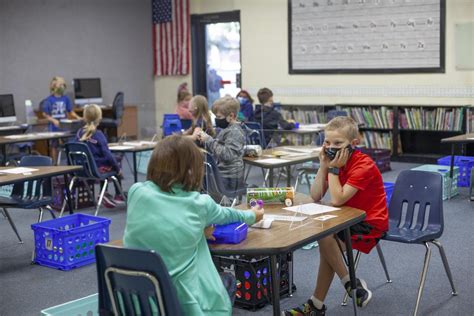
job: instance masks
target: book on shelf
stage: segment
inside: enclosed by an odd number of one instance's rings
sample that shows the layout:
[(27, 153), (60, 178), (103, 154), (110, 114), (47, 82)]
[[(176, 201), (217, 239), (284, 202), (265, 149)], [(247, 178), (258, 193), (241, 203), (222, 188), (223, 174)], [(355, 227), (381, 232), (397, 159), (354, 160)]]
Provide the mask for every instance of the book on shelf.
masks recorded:
[(289, 133), (287, 134), (283, 134), (281, 139), (280, 142), (282, 144), (286, 144), (295, 146), (299, 146), (314, 145), (315, 141), (314, 135), (310, 134), (297, 134)]
[(292, 119), (301, 124), (308, 124), (327, 123), (326, 114), (322, 109), (321, 111), (315, 110), (309, 110), (293, 109), (289, 110), (283, 109), (281, 111), (282, 117), (286, 120)]
[(374, 128), (389, 129), (393, 128), (393, 110), (387, 107), (382, 106), (380, 107), (351, 107), (343, 108), (356, 122), (360, 124), (364, 124), (364, 128)]
[(441, 107), (435, 108), (406, 108), (399, 113), (399, 126), (401, 129), (420, 130), (447, 131), (462, 131), (463, 115), (464, 112), (462, 108), (445, 108)]
[[(393, 150), (392, 141), (392, 132), (386, 132), (364, 131), (360, 132), (361, 138), (361, 146), (366, 146), (364, 147), (371, 148), (386, 149)], [(398, 153), (401, 154), (401, 140), (399, 135), (398, 140)]]

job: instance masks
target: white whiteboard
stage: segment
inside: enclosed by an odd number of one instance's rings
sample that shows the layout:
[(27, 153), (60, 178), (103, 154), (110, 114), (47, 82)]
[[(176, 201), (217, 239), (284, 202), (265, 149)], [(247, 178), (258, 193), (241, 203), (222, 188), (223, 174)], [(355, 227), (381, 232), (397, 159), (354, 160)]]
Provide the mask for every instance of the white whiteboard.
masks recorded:
[(445, 0), (288, 0), (289, 30), (289, 73), (372, 73), (395, 72), (444, 72), (444, 46)]

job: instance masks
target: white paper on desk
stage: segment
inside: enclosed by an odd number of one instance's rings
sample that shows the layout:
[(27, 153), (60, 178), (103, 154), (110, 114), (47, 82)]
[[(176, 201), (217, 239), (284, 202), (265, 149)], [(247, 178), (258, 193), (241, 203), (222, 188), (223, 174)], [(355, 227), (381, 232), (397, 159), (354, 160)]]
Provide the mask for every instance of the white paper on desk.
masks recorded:
[(127, 150), (135, 148), (135, 146), (124, 146), (119, 145), (115, 146), (109, 146), (109, 149), (112, 150)]
[(10, 139), (18, 139), (27, 138), (30, 136), (25, 134), (24, 134), (22, 135), (12, 135), (4, 136), (5, 138)]
[(35, 171), (38, 171), (38, 169), (29, 168), (23, 167), (14, 167), (16, 168), (6, 169), (0, 170), (0, 173), (15, 174), (31, 173)]
[(138, 146), (151, 145), (155, 145), (156, 143), (157, 142), (145, 141), (138, 141), (134, 142), (123, 142), (123, 145), (130, 146)]
[(290, 207), (282, 208), (286, 210), (294, 212), (298, 212), (307, 215), (315, 215), (327, 212), (336, 211), (341, 209), (335, 207), (314, 203), (308, 203), (306, 204), (298, 205)]
[(289, 162), (289, 160), (280, 159), (274, 158), (269, 158), (267, 159), (262, 159), (254, 160), (254, 162), (256, 162), (266, 164), (277, 164)]
[(470, 137), (468, 138), (466, 139), (468, 140), (474, 140), (474, 137)]
[(283, 147), (285, 151), (286, 150), (300, 153), (305, 154), (310, 154), (314, 152), (317, 152), (321, 150), (321, 147), (317, 147), (303, 148), (299, 148)]

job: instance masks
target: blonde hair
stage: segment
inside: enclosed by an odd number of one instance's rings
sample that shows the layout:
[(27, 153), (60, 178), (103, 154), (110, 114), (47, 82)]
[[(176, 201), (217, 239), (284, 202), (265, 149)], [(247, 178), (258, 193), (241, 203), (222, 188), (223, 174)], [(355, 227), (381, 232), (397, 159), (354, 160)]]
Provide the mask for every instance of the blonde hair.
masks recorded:
[(226, 117), (232, 113), (234, 113), (237, 118), (237, 116), (240, 110), (240, 103), (237, 99), (230, 96), (225, 96), (216, 100), (212, 106), (212, 109), (213, 113), (217, 114), (217, 112), (220, 112)]
[(83, 116), (86, 124), (85, 125), (83, 129), (84, 133), (80, 139), (80, 141), (85, 141), (89, 139), (93, 136), (96, 131), (99, 124), (102, 118), (102, 111), (100, 107), (98, 105), (94, 104), (89, 104), (84, 107), (84, 109)]
[(215, 133), (212, 127), (212, 123), (209, 112), (207, 99), (204, 96), (200, 95), (195, 95), (190, 101), (190, 107), (195, 106), (196, 108), (196, 112), (194, 116), (194, 118), (192, 122), (192, 131), (196, 127), (196, 123), (197, 119), (202, 118), (204, 121), (206, 125), (207, 130), (205, 131), (210, 135), (215, 137)]
[(66, 82), (64, 78), (59, 76), (56, 76), (51, 79), (49, 87), (51, 93), (54, 93), (55, 89), (56, 89), (57, 85), (62, 84), (64, 87), (65, 90), (67, 87)]
[(359, 138), (359, 134), (358, 125), (352, 118), (345, 116), (338, 116), (329, 121), (325, 127), (325, 131), (336, 131), (344, 135), (347, 139), (351, 140)]

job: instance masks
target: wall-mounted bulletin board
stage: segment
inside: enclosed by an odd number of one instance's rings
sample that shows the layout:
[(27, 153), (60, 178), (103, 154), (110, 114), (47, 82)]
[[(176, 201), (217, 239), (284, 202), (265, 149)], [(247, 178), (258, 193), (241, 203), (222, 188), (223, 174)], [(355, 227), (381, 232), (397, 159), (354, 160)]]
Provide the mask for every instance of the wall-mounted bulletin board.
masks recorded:
[(289, 74), (368, 73), (421, 73), (445, 71), (445, 0), (288, 0)]

